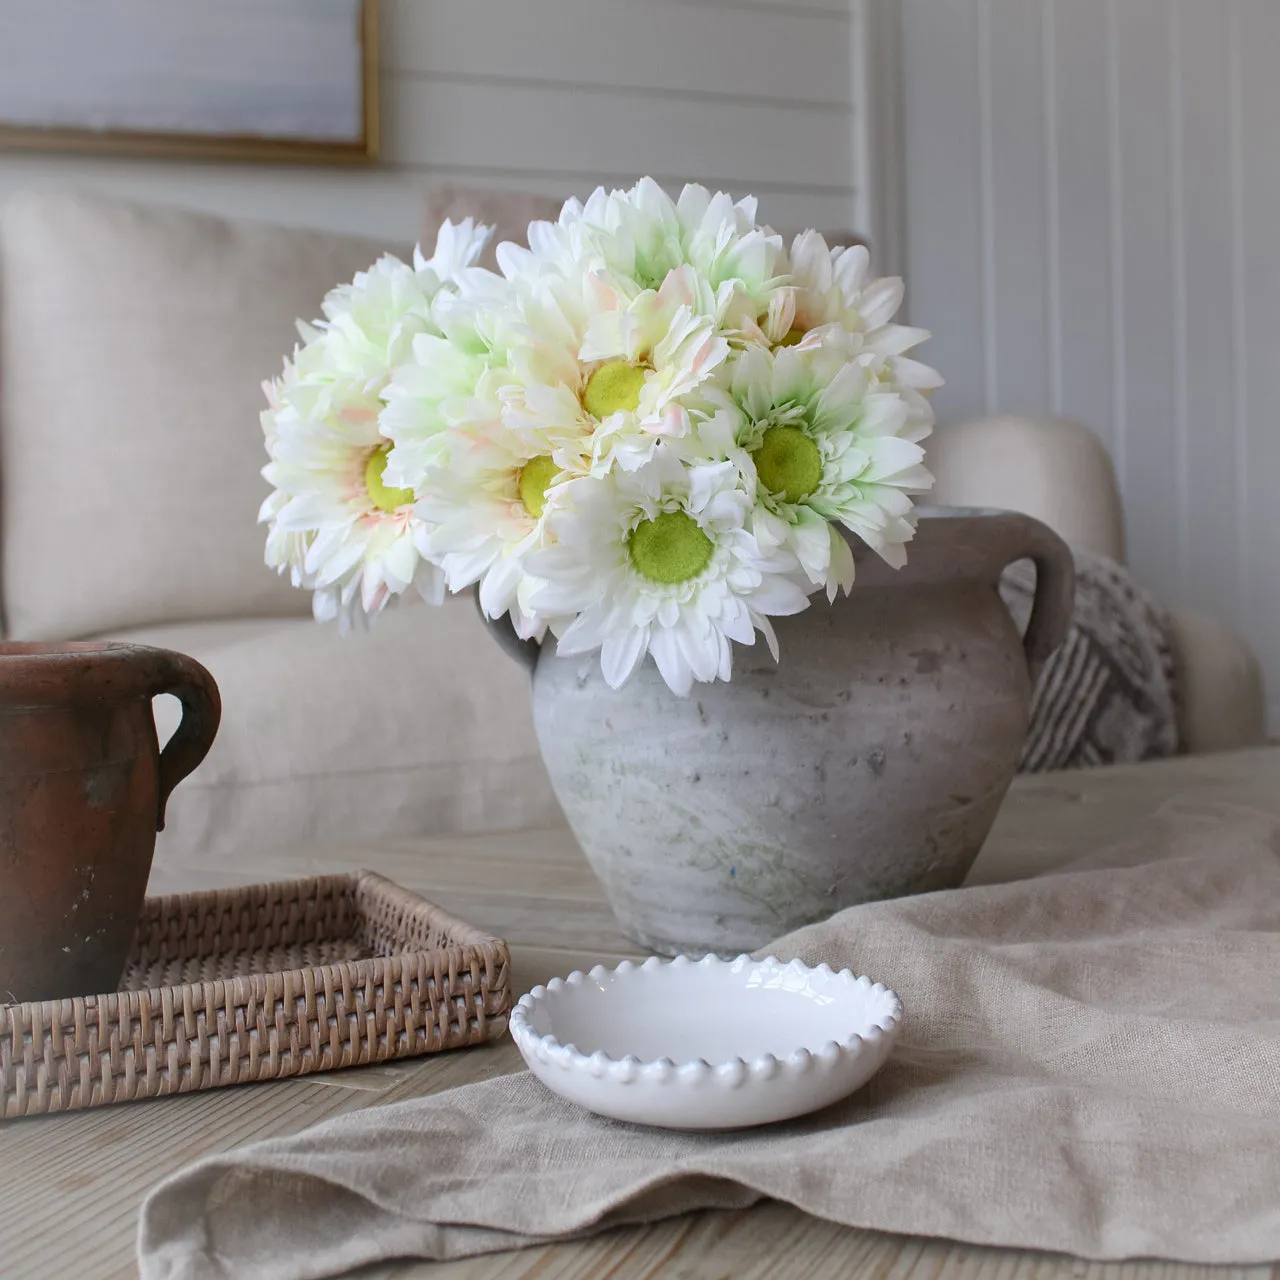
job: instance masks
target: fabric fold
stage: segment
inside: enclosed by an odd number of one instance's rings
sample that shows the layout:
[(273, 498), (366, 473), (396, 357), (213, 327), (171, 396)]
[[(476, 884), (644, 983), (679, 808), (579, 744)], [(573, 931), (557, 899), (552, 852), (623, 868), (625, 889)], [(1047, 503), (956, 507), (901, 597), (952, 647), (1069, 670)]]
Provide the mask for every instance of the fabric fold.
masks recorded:
[(831, 1109), (784, 1125), (718, 1134), (668, 1133), (600, 1119), (561, 1101), (525, 1073), (345, 1116), (300, 1134), (206, 1159), (161, 1184), (143, 1206), (138, 1247), (143, 1280), (311, 1280), (395, 1257), (456, 1258), (704, 1208), (740, 1208), (767, 1196), (847, 1226), (1112, 1259), (1149, 1256), (1203, 1263), (1257, 1263), (1280, 1258), (1280, 831), (1271, 817), (1218, 806), (1161, 811), (1134, 840), (1033, 880), (950, 891), (857, 907), (777, 942), (771, 952), (871, 974), (895, 987), (907, 1009), (898, 1051), (868, 1087)]

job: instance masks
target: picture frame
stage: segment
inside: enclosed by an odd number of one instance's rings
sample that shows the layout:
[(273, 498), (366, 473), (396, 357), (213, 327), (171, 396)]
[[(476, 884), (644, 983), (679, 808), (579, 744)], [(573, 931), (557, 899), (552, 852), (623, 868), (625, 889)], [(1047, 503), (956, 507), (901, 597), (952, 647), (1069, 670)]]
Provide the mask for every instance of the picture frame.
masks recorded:
[[(71, 152), (270, 163), (369, 164), (379, 157), (379, 0), (220, 0), (217, 5), (185, 0), (0, 0), (0, 26), (8, 35), (0, 45), (0, 156), (6, 150)], [(112, 49), (115, 60), (99, 59), (94, 44)], [(172, 65), (163, 65), (164, 53), (175, 55)]]

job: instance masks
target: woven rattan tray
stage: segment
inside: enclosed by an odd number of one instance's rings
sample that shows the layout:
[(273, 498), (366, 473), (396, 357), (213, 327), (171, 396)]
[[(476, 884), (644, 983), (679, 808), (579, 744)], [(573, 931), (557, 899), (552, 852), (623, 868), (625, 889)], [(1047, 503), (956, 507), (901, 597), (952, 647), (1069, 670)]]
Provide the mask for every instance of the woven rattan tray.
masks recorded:
[(0, 1116), (9, 1118), (295, 1076), (477, 1044), (503, 1033), (511, 1003), (509, 952), (505, 943), (458, 921), (417, 895), (368, 872), (147, 899), (119, 993), (0, 1006)]

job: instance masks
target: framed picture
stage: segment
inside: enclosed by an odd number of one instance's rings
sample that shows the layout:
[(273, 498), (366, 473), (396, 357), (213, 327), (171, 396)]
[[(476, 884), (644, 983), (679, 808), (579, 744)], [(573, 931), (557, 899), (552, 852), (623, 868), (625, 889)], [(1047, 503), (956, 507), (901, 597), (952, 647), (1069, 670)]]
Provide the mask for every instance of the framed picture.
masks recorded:
[(67, 149), (268, 161), (363, 162), (377, 157), (377, 0), (0, 0), (0, 148)]

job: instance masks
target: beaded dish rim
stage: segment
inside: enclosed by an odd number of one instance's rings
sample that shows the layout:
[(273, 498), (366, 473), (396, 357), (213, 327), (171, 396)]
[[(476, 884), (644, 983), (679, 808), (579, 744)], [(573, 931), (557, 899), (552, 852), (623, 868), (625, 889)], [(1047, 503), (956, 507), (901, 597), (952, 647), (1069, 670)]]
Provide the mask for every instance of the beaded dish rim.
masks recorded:
[[(886, 1053), (899, 1033), (903, 1010), (902, 1001), (891, 988), (864, 975), (856, 977), (848, 967), (837, 971), (824, 963), (811, 967), (796, 959), (785, 963), (772, 955), (756, 960), (743, 953), (729, 962), (710, 954), (696, 961), (682, 954), (668, 960), (653, 956), (640, 963), (625, 959), (610, 970), (601, 964), (534, 987), (517, 1002), (510, 1015), (509, 1030), (523, 1056), (598, 1078), (626, 1084), (639, 1080), (693, 1084), (713, 1080), (734, 1088), (749, 1080), (763, 1082), (783, 1075), (798, 1076), (815, 1069), (828, 1070), (872, 1048)], [(791, 973), (803, 978), (814, 973), (855, 990), (873, 993), (882, 998), (887, 1009), (841, 1041), (830, 1039), (815, 1052), (801, 1046), (780, 1057), (767, 1052), (747, 1060), (737, 1055), (713, 1063), (702, 1057), (676, 1062), (668, 1057), (642, 1059), (630, 1054), (617, 1059), (600, 1049), (586, 1055), (574, 1043), (562, 1044), (554, 1034), (537, 1032), (529, 1019), (537, 1006), (547, 1004), (547, 997), (584, 984), (588, 980), (655, 972), (661, 969), (722, 968), (726, 973), (739, 974), (748, 967), (764, 967), (771, 977)]]

